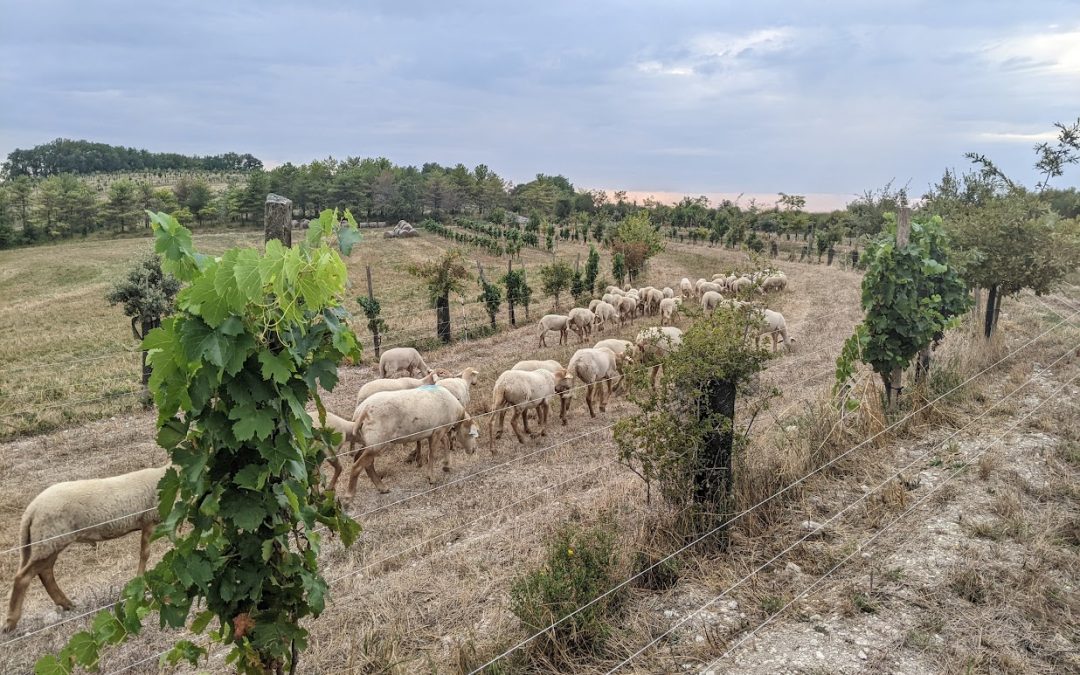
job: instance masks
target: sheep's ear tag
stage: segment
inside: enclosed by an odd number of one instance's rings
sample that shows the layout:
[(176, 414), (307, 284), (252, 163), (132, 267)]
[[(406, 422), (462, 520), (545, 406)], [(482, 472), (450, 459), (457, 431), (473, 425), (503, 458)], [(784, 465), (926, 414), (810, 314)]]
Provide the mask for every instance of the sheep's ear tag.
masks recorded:
[(479, 430), (474, 426), (476, 425), (472, 426), (469, 432), (469, 436), (475, 438), (479, 437)]

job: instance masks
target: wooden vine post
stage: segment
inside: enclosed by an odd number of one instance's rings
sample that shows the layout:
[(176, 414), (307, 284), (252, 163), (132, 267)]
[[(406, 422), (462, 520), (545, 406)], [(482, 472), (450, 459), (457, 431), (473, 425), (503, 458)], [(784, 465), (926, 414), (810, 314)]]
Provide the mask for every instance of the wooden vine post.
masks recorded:
[[(908, 244), (910, 237), (910, 220), (911, 212), (910, 207), (902, 206), (897, 223), (896, 242), (896, 250), (904, 249)], [(891, 408), (900, 396), (902, 388), (903, 367), (893, 368), (887, 390), (887, 405)]]
[(272, 193), (267, 195), (265, 203), (264, 238), (265, 243), (275, 239), (281, 241), (284, 246), (291, 247), (292, 201), (285, 197)]
[[(381, 355), (381, 337), (379, 329), (378, 321), (374, 321), (371, 327), (373, 335), (373, 348), (375, 355), (375, 359), (379, 359)], [(370, 266), (366, 266), (366, 275), (367, 289), (369, 301), (374, 302), (373, 286), (372, 277)]]

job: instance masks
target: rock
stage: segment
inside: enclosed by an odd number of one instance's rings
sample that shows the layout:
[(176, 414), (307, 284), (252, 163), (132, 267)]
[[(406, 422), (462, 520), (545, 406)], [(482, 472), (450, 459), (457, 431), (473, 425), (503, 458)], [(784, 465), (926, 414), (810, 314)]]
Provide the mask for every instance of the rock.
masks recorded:
[(705, 641), (705, 636), (699, 634), (695, 636), (695, 642), (700, 643), (706, 642)]
[(797, 564), (793, 562), (788, 562), (785, 566), (785, 572), (795, 576), (802, 575), (803, 571), (801, 567)]
[(812, 520), (805, 520), (800, 525), (800, 529), (801, 529), (807, 532), (812, 536), (820, 536), (824, 533), (822, 524)]
[(864, 650), (860, 650), (858, 653), (858, 658), (861, 660), (865, 660), (867, 659), (867, 655)]
[(815, 652), (816, 659), (823, 660), (826, 658), (821, 650)]
[(665, 618), (671, 618), (675, 616), (675, 612), (671, 610), (664, 610), (663, 614)]

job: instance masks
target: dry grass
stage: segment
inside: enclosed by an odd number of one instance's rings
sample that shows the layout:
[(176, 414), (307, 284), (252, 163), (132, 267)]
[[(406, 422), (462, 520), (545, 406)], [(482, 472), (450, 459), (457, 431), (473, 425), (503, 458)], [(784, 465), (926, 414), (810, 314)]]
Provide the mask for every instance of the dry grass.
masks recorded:
[[(605, 414), (590, 422), (576, 400), (569, 427), (551, 426), (548, 437), (520, 446), (508, 435), (496, 444), (498, 455), (456, 456), (449, 480), (492, 469), (427, 495), (423, 474), (393, 455), (379, 461), (392, 494), (378, 496), (361, 476), (361, 492), (349, 507), (366, 528), (359, 543), (348, 551), (329, 542), (320, 563), (330, 583), (330, 602), (323, 616), (309, 623), (312, 643), (301, 672), (468, 672), (523, 636), (508, 607), (508, 584), (523, 568), (534, 564), (553, 524), (602, 512), (614, 513), (642, 569), (685, 543), (663, 524), (671, 519), (658, 505), (645, 506), (640, 481), (616, 465), (607, 424), (635, 411), (618, 396)], [(871, 393), (878, 383), (865, 379), (864, 406), (844, 418), (821, 402), (832, 380), (832, 360), (857, 317), (858, 276), (850, 271), (784, 262), (793, 290), (774, 300), (797, 338), (796, 353), (779, 358), (760, 379), (763, 387), (778, 385), (784, 392), (754, 423), (751, 448), (741, 459), (738, 499), (745, 508), (885, 427), (888, 422)], [(609, 639), (610, 654), (627, 654), (672, 624), (663, 609), (698, 606), (803, 534), (797, 524), (806, 518), (823, 519), (883, 479), (912, 453), (928, 449), (916, 438), (980, 412), (1014, 376), (1004, 367), (943, 402), (935, 415), (881, 437), (741, 523), (725, 551), (681, 557), (676, 565), (648, 578), (631, 593), (624, 624)], [(714, 658), (725, 646), (853, 550), (852, 539), (888, 525), (924, 486), (913, 474), (890, 484), (884, 495), (791, 552), (803, 575), (785, 572), (783, 561), (738, 590), (739, 609), (726, 610), (727, 624), (693, 624), (702, 641), (684, 632), (634, 662), (636, 672), (667, 672)], [(0, 444), (0, 469), (7, 478), (0, 496), (0, 545), (15, 545), (18, 514), (36, 492), (56, 480), (114, 474), (160, 462), (165, 458), (153, 441), (152, 416), (141, 412)], [(1042, 420), (1042, 424), (1074, 427), (1046, 456), (1070, 471), (1044, 484), (1028, 481), (1037, 498), (1015, 485), (1021, 505), (985, 503), (983, 517), (1001, 519), (1017, 511), (1031, 527), (1025, 536), (1054, 566), (1044, 571), (1055, 591), (1024, 612), (1046, 611), (1042, 630), (1076, 631), (1068, 612), (1073, 600), (1063, 590), (1079, 535), (1069, 516), (1078, 504), (1075, 418)], [(369, 263), (392, 330), (432, 330), (430, 311), (395, 319), (396, 306), (423, 308), (419, 285), (402, 271), (403, 262), (432, 255), (445, 244), (427, 238), (391, 242), (372, 232), (349, 263), (350, 278), (357, 281)], [(57, 579), (82, 610), (111, 600), (134, 569), (136, 541), (128, 539), (68, 550), (59, 560)], [(567, 360), (577, 344), (537, 351), (535, 330), (526, 328), (434, 350), (428, 363), (452, 370), (475, 365), (482, 375), (472, 409), (482, 411), (498, 372), (525, 356)], [(859, 576), (839, 576), (836, 596), (813, 596), (797, 604), (798, 617), (837, 611), (847, 621), (890, 619), (904, 590), (918, 588), (921, 561), (905, 560), (880, 566), (905, 572), (868, 587)], [(674, 245), (654, 262), (645, 283), (666, 285), (746, 262), (742, 255), (724, 250)], [(86, 620), (75, 620), (0, 650), (0, 672), (25, 672), (37, 656), (56, 648)], [(975, 644), (968, 629), (929, 619), (910, 622), (909, 647), (897, 641), (896, 652), (940, 649), (954, 664), (964, 662), (938, 639)], [(103, 671), (129, 665), (170, 645), (178, 636), (152, 629), (106, 656)], [(327, 397), (330, 409), (347, 412), (358, 387), (372, 375), (370, 364), (343, 369), (341, 385)], [(1042, 331), (1044, 324), (1009, 304), (1000, 351)], [(57, 619), (41, 587), (31, 587), (21, 631), (44, 627)], [(1077, 333), (1033, 344), (1022, 360), (1030, 377), (1030, 362), (1050, 363)], [(126, 337), (127, 326), (118, 310), (105, 310), (92, 329)], [(1001, 465), (978, 483), (980, 491), (1009, 479), (1002, 467), (1017, 465), (1015, 457), (1003, 456)], [(966, 483), (949, 500), (933, 501), (932, 510), (958, 508), (972, 499)], [(980, 546), (1022, 546), (1015, 538), (969, 540)], [(956, 368), (963, 374), (992, 362), (985, 353)], [(0, 555), (0, 578), (11, 579), (16, 560)], [(612, 662), (575, 664), (575, 672), (603, 672)], [(99, 303), (107, 282), (100, 279), (84, 299)], [(226, 670), (218, 649), (203, 669)], [(118, 275), (136, 250), (113, 261), (112, 274)], [(934, 616), (952, 617), (958, 606), (943, 603)], [(529, 265), (543, 264), (546, 255), (527, 253)], [(942, 603), (966, 602), (949, 589)], [(572, 260), (576, 249), (567, 245), (559, 252)], [(956, 459), (945, 452), (938, 472)], [(965, 353), (960, 341), (942, 349)], [(632, 336), (643, 322), (620, 332)], [(1043, 508), (1059, 515), (1044, 521)], [(1000, 609), (992, 592), (986, 604)], [(1016, 576), (1030, 590), (1035, 581)]]

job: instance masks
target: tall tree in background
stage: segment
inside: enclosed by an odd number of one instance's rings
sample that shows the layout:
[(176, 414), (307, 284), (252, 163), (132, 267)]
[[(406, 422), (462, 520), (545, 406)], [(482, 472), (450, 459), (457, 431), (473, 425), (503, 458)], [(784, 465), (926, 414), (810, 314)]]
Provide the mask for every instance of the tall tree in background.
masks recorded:
[(122, 232), (126, 231), (127, 226), (133, 223), (137, 215), (138, 202), (137, 197), (137, 189), (134, 183), (129, 180), (119, 180), (110, 185), (108, 198), (106, 206), (106, 213), (111, 222)]
[(422, 280), (426, 285), (430, 301), (436, 310), (437, 326), (437, 334), (444, 343), (449, 343), (452, 338), (449, 299), (451, 293), (463, 294), (466, 283), (471, 277), (464, 263), (464, 257), (459, 249), (453, 248), (448, 250), (439, 258), (421, 263), (412, 263), (406, 268), (410, 274)]
[(543, 291), (548, 294), (554, 296), (555, 310), (560, 310), (560, 294), (570, 288), (575, 275), (572, 267), (566, 262), (560, 260), (541, 267), (539, 271)]

